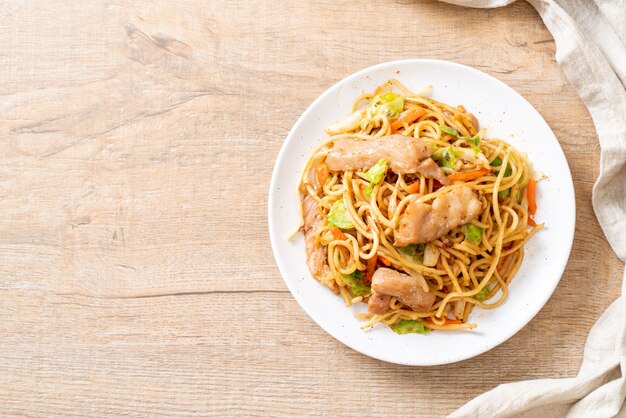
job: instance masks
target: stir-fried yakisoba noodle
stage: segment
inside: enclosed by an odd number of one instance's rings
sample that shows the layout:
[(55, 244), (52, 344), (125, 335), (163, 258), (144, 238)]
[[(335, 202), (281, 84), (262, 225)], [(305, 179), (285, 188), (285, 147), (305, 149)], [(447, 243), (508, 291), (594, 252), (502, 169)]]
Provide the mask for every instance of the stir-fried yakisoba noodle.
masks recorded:
[(346, 304), (367, 303), (369, 313), (361, 315), (370, 327), (380, 321), (399, 333), (475, 328), (467, 319), (474, 306), (489, 309), (498, 307), (507, 298), (508, 286), (522, 262), (525, 244), (542, 226), (534, 223), (536, 182), (532, 178), (527, 158), (501, 139), (486, 139), (474, 116), (461, 106), (453, 107), (410, 91), (393, 78), (375, 90), (356, 99), (350, 117), (326, 128), (330, 138), (313, 152), (303, 170), (299, 188), (301, 199), (308, 268), (315, 278), (345, 299)]

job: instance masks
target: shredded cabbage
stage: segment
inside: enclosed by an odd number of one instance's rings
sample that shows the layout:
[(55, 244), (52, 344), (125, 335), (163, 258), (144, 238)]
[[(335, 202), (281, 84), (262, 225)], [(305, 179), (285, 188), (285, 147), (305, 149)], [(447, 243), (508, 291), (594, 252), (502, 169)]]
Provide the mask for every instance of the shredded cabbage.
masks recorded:
[(423, 334), (427, 333), (431, 331), (431, 329), (426, 327), (422, 321), (416, 320), (402, 320), (397, 323), (390, 326), (391, 329), (398, 334), (416, 333)]
[(426, 266), (432, 267), (436, 265), (439, 257), (439, 252), (434, 245), (430, 244), (426, 244), (424, 252), (423, 260), (423, 264)]
[(372, 167), (365, 173), (365, 177), (370, 183), (368, 187), (363, 192), (368, 196), (370, 196), (373, 189), (374, 185), (378, 184), (383, 179), (386, 174), (388, 168), (387, 159), (381, 159)]
[(458, 152), (451, 147), (446, 147), (439, 149), (433, 153), (432, 157), (440, 166), (455, 169), (457, 164), (458, 158)]
[(416, 264), (423, 264), (425, 245), (423, 244), (411, 244), (404, 247), (397, 247), (397, 249), (403, 257), (407, 258), (410, 261)]
[(365, 173), (365, 178), (371, 182), (369, 183), (377, 184), (383, 179), (387, 171), (388, 167), (387, 160), (385, 159), (381, 159)]
[(362, 278), (363, 276), (362, 272), (357, 270), (350, 275), (343, 275), (342, 277), (344, 281), (348, 286), (351, 293), (355, 296), (363, 296), (367, 295), (371, 293), (371, 288), (365, 284)]
[(329, 223), (341, 229), (349, 229), (354, 228), (350, 217), (346, 210), (345, 205), (343, 199), (337, 201), (332, 205), (328, 215), (328, 219)]
[(449, 134), (454, 137), (458, 138), (467, 142), (475, 153), (475, 155), (483, 151), (479, 147), (481, 139), (478, 133), (474, 137), (460, 136), (455, 129), (445, 125), (439, 125), (440, 130)]
[(478, 134), (471, 138), (467, 137), (462, 137), (465, 141), (469, 143), (473, 151), (477, 154), (481, 153), (482, 151), (480, 147), (480, 143), (481, 139), (479, 135)]
[(478, 243), (481, 241), (483, 230), (482, 228), (472, 224), (467, 224), (463, 226), (463, 231), (465, 235), (465, 239), (470, 242), (474, 243)]
[(375, 96), (369, 102), (368, 109), (372, 115), (383, 114), (387, 116), (396, 116), (403, 111), (405, 98), (404, 97), (394, 93), (389, 92), (387, 93), (382, 93)]

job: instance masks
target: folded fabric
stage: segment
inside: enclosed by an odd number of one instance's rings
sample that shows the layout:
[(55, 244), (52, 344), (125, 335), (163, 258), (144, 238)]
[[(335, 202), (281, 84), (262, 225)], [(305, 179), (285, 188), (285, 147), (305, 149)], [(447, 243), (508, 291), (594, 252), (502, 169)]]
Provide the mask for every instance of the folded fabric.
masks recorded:
[[(600, 173), (593, 190), (593, 206), (600, 225), (611, 246), (621, 260), (626, 261), (626, 149), (626, 1), (619, 0), (528, 0), (541, 16), (556, 41), (556, 59), (588, 108), (597, 130), (601, 148), (601, 162)], [(626, 279), (622, 283), (622, 296), (613, 302), (592, 328), (585, 344), (583, 362), (576, 377), (560, 379), (544, 379), (503, 384), (476, 398), (453, 413), (449, 417), (599, 417), (626, 416), (624, 401), (626, 394), (626, 305), (624, 301)], [(506, 6), (516, 0), (444, 0), (458, 5), (485, 8)]]

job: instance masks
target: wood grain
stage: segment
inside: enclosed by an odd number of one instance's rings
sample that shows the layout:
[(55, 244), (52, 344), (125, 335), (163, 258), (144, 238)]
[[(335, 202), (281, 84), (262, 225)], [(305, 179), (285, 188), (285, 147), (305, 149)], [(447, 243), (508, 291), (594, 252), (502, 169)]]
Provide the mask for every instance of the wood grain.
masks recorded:
[[(101, 415), (400, 416), (442, 416), (495, 385), (520, 379), (570, 376), (577, 372), (587, 331), (618, 293), (622, 267), (604, 239), (591, 208), (591, 188), (598, 173), (599, 149), (593, 125), (586, 109), (554, 60), (555, 45), (536, 12), (525, 2), (494, 10), (471, 10), (431, 1), (239, 1), (69, 2), (9, 2), (0, 6), (0, 200), (0, 410), (3, 415)], [(391, 365), (358, 354), (333, 339), (309, 320), (288, 292), (273, 261), (267, 234), (266, 199), (273, 162), (289, 129), (309, 103), (330, 85), (353, 72), (376, 63), (415, 56), (446, 59), (477, 67), (512, 86), (537, 108), (558, 136), (572, 169), (577, 199), (577, 229), (570, 263), (553, 297), (531, 323), (503, 345), (472, 360), (442, 367), (414, 368)]]

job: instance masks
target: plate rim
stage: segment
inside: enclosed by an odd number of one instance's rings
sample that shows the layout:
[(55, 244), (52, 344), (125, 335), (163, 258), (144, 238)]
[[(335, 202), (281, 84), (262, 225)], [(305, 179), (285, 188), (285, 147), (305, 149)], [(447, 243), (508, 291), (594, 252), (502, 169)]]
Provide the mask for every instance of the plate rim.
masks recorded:
[[(514, 336), (533, 320), (552, 296), (562, 278), (571, 256), (576, 224), (576, 195), (572, 176), (568, 161), (560, 142), (552, 129), (537, 109), (523, 96), (507, 84), (491, 75), (470, 66), (447, 60), (424, 58), (411, 58), (384, 62), (373, 65), (350, 74), (334, 83), (309, 104), (290, 129), (283, 142), (274, 163), (268, 193), (268, 229), (273, 256), (283, 281), (300, 307), (319, 327), (338, 341), (355, 351), (369, 357), (390, 363), (411, 366), (433, 366), (451, 364), (474, 358), (495, 348)], [(564, 186), (571, 190), (572, 204), (570, 208), (572, 221), (567, 230), (570, 236), (566, 244), (566, 252), (567, 256), (557, 269), (559, 277), (545, 294), (541, 301), (523, 323), (512, 332), (503, 333), (479, 350), (468, 355), (461, 355), (442, 361), (403, 361), (383, 355), (379, 355), (367, 352), (356, 346), (349, 338), (345, 338), (322, 324), (300, 299), (299, 293), (286, 277), (288, 270), (281, 260), (276, 241), (281, 238), (274, 235), (273, 207), (274, 200), (273, 191), (277, 188), (278, 168), (279, 164), (285, 157), (287, 146), (293, 139), (295, 132), (316, 106), (320, 102), (344, 84), (375, 71), (396, 65), (418, 65), (430, 64), (447, 65), (475, 73), (490, 80), (510, 91), (519, 98), (534, 111), (547, 128), (554, 138), (565, 163), (566, 173)]]

